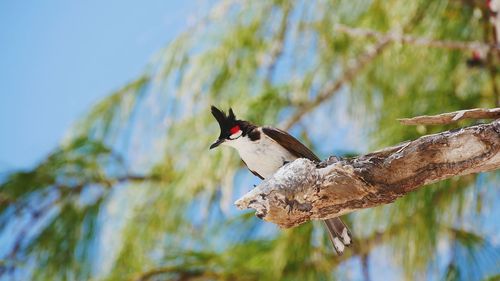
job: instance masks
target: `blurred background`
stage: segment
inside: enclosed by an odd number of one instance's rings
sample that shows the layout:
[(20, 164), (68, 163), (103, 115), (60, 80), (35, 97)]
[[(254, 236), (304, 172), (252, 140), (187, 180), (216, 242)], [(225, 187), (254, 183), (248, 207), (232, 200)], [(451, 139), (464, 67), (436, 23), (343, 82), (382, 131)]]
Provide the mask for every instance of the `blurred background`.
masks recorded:
[(208, 109), (213, 104), (225, 109), (232, 107), (239, 118), (286, 129), (314, 150), (322, 158), (333, 155), (346, 157), (365, 153), (424, 135), (474, 123), (465, 121), (457, 125), (418, 127), (400, 125), (395, 119), (479, 107), (500, 107), (499, 52), (496, 33), (498, 1), (467, 0), (243, 1), (239, 0), (211, 1), (49, 1), (28, 3), (0, 1), (0, 264), (0, 280), (500, 280), (500, 176), (498, 172), (453, 178), (421, 189), (391, 204), (344, 216), (355, 237), (355, 245), (338, 258), (318, 221), (285, 231), (256, 218), (253, 213), (236, 210), (232, 203), (259, 182), (243, 165), (236, 152), (228, 148), (208, 151), (209, 144), (219, 135), (218, 126)]

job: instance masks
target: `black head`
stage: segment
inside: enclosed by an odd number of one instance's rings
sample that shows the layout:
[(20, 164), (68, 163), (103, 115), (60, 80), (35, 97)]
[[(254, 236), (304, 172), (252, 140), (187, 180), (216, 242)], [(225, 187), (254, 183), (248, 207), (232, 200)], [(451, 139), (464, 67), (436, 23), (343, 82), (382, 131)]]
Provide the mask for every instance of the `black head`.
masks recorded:
[(210, 147), (210, 149), (214, 148), (227, 141), (235, 140), (236, 139), (247, 134), (249, 129), (250, 131), (254, 126), (247, 122), (241, 120), (237, 120), (234, 113), (230, 107), (229, 111), (227, 115), (225, 113), (214, 106), (211, 107), (211, 112), (217, 121), (219, 125), (220, 129), (220, 134), (217, 140)]

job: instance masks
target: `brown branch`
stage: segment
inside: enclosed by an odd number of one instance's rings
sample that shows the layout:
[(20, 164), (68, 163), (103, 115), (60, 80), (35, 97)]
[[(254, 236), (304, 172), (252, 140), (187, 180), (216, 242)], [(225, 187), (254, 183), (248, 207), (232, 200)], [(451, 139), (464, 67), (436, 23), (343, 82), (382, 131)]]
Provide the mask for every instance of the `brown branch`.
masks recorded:
[[(134, 182), (138, 183), (145, 182), (156, 182), (161, 181), (161, 177), (153, 175), (144, 175), (130, 174), (126, 174), (126, 175), (115, 178), (105, 181), (103, 179), (102, 183), (106, 182), (106, 183), (111, 184), (121, 183), (128, 182)], [(96, 183), (100, 183), (102, 182), (97, 181)]]
[(156, 277), (163, 274), (175, 274), (179, 276), (175, 280), (185, 280), (198, 279), (202, 277), (212, 280), (220, 279), (221, 276), (217, 272), (205, 269), (204, 270), (200, 269), (194, 269), (192, 270), (180, 267), (181, 266), (172, 266), (170, 267), (161, 267), (150, 270), (139, 274), (131, 279), (131, 281), (138, 281), (157, 280)]
[[(485, 22), (485, 42), (499, 46), (500, 46), (500, 39), (499, 35), (500, 29), (500, 18), (498, 14), (499, 5), (498, 1), (493, 1), (483, 9), (483, 12), (489, 13), (489, 22)], [(500, 107), (500, 90), (497, 84), (497, 73), (498, 75), (497, 63), (500, 58), (500, 49), (489, 49), (486, 55), (486, 62), (490, 78), (490, 82), (495, 106)]]
[(441, 125), (453, 123), (465, 119), (496, 119), (500, 118), (500, 108), (487, 109), (481, 108), (474, 108), (476, 109), (463, 110), (447, 113), (437, 115), (427, 116), (427, 115), (410, 118), (397, 119), (401, 124), (406, 125)]
[(367, 254), (365, 254), (361, 256), (361, 260), (362, 272), (364, 281), (369, 281), (371, 280), (370, 276), (369, 263), (369, 255)]
[[(495, 106), (500, 106), (500, 90), (497, 84), (497, 72), (498, 72), (496, 67), (493, 63), (489, 63), (488, 66), (488, 68), (490, 76), (490, 82), (492, 90), (493, 97)], [(492, 56), (491, 55), (493, 61), (494, 59), (492, 54)]]
[(289, 129), (305, 115), (320, 105), (325, 101), (329, 99), (346, 84), (352, 81), (364, 68), (367, 65), (383, 51), (390, 41), (386, 38), (382, 38), (373, 46), (369, 48), (366, 52), (359, 56), (358, 60), (353, 64), (347, 68), (340, 78), (334, 82), (330, 82), (325, 85), (318, 94), (315, 99), (298, 107), (297, 111), (292, 115), (282, 127), (285, 131)]
[(403, 44), (421, 46), (454, 50), (460, 50), (473, 51), (482, 50), (486, 51), (491, 49), (496, 50), (500, 50), (500, 47), (494, 44), (487, 44), (477, 41), (470, 41), (466, 42), (462, 41), (444, 40), (436, 40), (428, 38), (419, 37), (392, 32), (386, 33), (381, 32), (370, 29), (359, 28), (355, 28), (340, 24), (334, 25), (334, 30), (348, 35), (354, 37), (359, 37), (384, 38), (388, 39), (389, 41)]
[(398, 198), (425, 185), (456, 176), (496, 170), (500, 168), (500, 119), (489, 124), (484, 124), (422, 137), (418, 139), (362, 156), (342, 160), (332, 157), (319, 164), (303, 159), (298, 159), (282, 168), (271, 178), (267, 180), (245, 195), (235, 203), (240, 209), (253, 208), (259, 218), (275, 223), (284, 228), (294, 227), (312, 219), (325, 219), (335, 217), (361, 209), (374, 207), (394, 202)]

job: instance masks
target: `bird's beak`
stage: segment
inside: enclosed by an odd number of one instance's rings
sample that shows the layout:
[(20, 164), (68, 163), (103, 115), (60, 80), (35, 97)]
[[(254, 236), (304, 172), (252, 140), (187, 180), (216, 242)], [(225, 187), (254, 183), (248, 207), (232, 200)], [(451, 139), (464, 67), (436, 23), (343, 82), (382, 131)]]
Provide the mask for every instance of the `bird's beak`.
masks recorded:
[(209, 149), (211, 149), (215, 148), (221, 144), (226, 140), (223, 139), (219, 139), (216, 141), (212, 144), (211, 144)]

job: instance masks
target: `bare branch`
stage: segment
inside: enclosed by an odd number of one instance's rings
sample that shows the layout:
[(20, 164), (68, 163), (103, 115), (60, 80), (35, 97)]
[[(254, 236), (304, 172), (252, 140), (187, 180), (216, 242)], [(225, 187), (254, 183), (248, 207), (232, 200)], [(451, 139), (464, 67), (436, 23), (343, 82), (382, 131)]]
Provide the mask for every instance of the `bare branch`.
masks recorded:
[(500, 50), (500, 47), (494, 44), (489, 45), (478, 41), (468, 41), (470, 42), (447, 40), (436, 40), (429, 38), (418, 37), (414, 36), (397, 33), (394, 32), (384, 33), (370, 29), (359, 28), (355, 28), (340, 24), (336, 24), (334, 28), (335, 31), (341, 32), (350, 35), (348, 36), (360, 37), (385, 38), (392, 42), (404, 44), (421, 46), (454, 50), (458, 50), (477, 51), (477, 50), (486, 51), (493, 49)]
[(306, 114), (314, 109), (330, 98), (346, 84), (352, 81), (357, 76), (359, 72), (382, 52), (390, 41), (386, 38), (382, 38), (375, 44), (377, 45), (371, 47), (356, 60), (353, 64), (348, 67), (339, 79), (334, 82), (327, 83), (318, 94), (315, 99), (298, 107), (294, 115), (292, 115), (282, 127), (284, 130), (288, 130)]
[(362, 272), (364, 281), (369, 281), (371, 280), (370, 276), (369, 263), (369, 255), (367, 254), (365, 254), (361, 256), (361, 260)]
[(500, 108), (488, 109), (478, 108), (474, 108), (476, 109), (463, 110), (447, 113), (437, 115), (427, 116), (427, 115), (410, 118), (397, 119), (401, 124), (406, 125), (440, 125), (453, 123), (465, 119), (496, 119), (500, 118)]
[(293, 227), (313, 219), (324, 219), (336, 217), (360, 209), (373, 207), (394, 202), (398, 198), (425, 185), (456, 176), (496, 170), (500, 168), (500, 119), (492, 123), (479, 125), (422, 137), (418, 139), (355, 158), (339, 160), (334, 156), (318, 164), (305, 159), (298, 159), (282, 168), (271, 178), (267, 180), (245, 195), (235, 203), (241, 209), (254, 208), (257, 216), (285, 228)]
[[(500, 2), (497, 0), (492, 2), (484, 8), (488, 12), (490, 16), (489, 24), (485, 21), (485, 41), (500, 47), (500, 17), (498, 14), (500, 7)], [(487, 66), (490, 78), (490, 82), (495, 105), (496, 106), (500, 106), (500, 90), (497, 83), (498, 70), (497, 65), (500, 58), (500, 48), (487, 50), (486, 59), (486, 66)]]

